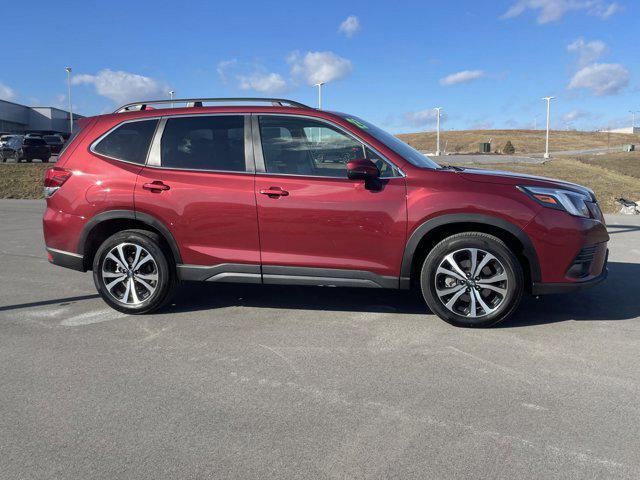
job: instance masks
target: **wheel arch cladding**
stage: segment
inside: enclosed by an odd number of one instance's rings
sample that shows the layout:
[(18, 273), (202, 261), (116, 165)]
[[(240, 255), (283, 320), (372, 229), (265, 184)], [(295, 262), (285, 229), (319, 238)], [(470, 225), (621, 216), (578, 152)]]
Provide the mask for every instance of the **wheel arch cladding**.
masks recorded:
[(524, 270), (526, 286), (530, 290), (532, 283), (540, 281), (540, 269), (538, 257), (532, 242), (527, 235), (521, 228), (501, 218), (479, 214), (451, 214), (432, 218), (419, 225), (410, 236), (407, 242), (403, 256), (401, 268), (401, 287), (408, 288), (415, 277), (416, 271), (420, 269), (421, 264), (428, 253), (438, 242), (451, 235), (468, 231), (476, 231), (491, 234), (501, 239), (514, 251)]
[(82, 230), (78, 243), (78, 253), (84, 256), (84, 266), (86, 270), (91, 270), (93, 258), (99, 246), (105, 239), (119, 231), (131, 229), (143, 229), (157, 233), (164, 245), (172, 255), (175, 264), (182, 264), (180, 252), (174, 237), (166, 226), (161, 221), (150, 215), (130, 210), (114, 210), (101, 213), (91, 218)]

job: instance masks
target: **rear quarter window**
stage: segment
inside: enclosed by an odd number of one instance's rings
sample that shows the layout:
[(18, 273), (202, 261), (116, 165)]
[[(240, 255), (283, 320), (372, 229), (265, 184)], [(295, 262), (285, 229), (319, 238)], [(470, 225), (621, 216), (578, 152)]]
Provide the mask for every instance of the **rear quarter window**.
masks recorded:
[(139, 164), (144, 164), (146, 159), (151, 140), (157, 124), (157, 119), (149, 120), (133, 121), (124, 123), (114, 129), (93, 145), (92, 149), (95, 153), (119, 160)]

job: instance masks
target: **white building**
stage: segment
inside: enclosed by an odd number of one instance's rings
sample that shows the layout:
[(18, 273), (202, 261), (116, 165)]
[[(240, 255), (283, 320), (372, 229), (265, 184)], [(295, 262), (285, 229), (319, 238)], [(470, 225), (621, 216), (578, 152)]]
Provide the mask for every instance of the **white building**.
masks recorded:
[[(31, 107), (3, 100), (0, 100), (0, 133), (24, 133), (29, 132), (52, 133), (58, 133), (68, 137), (69, 134), (69, 112), (53, 107)], [(83, 117), (74, 113), (74, 119)]]
[(627, 127), (623, 128), (619, 128), (615, 129), (605, 130), (605, 132), (611, 133), (615, 133), (636, 134), (640, 134), (640, 127)]

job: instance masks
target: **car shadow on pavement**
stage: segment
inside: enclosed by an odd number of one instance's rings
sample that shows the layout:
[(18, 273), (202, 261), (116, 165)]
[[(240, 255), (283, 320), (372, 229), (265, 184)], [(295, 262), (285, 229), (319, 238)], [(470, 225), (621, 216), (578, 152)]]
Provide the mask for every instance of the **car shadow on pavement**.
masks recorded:
[[(410, 291), (290, 286), (189, 283), (181, 286), (172, 304), (161, 312), (166, 314), (239, 306), (258, 308), (387, 313), (408, 314), (426, 314), (431, 313), (418, 292)], [(609, 266), (609, 278), (603, 283), (585, 291), (562, 295), (549, 295), (536, 298), (526, 295), (519, 309), (512, 317), (500, 325), (503, 329), (571, 320), (591, 320), (595, 321), (635, 319), (640, 316), (640, 301), (635, 301), (638, 295), (637, 280), (640, 276), (640, 264), (611, 262)]]
[(428, 312), (428, 308), (417, 293), (410, 291), (358, 288), (342, 288), (277, 285), (250, 285), (190, 282), (182, 285), (176, 293), (171, 306), (162, 310), (163, 313), (170, 313), (196, 311), (235, 306), (258, 308), (358, 312), (378, 312), (411, 314)]
[(510, 318), (497, 327), (501, 328), (518, 327), (558, 322), (567, 320), (586, 321), (602, 321), (631, 320), (640, 317), (640, 280), (640, 264), (633, 263), (609, 262), (608, 266), (609, 272), (608, 278), (602, 283), (589, 289), (572, 293), (559, 295), (548, 295), (537, 298), (526, 296), (523, 300), (517, 312)]
[(66, 305), (80, 301), (100, 298), (100, 295), (96, 294), (91, 294), (78, 296), (58, 298), (49, 300), (37, 301), (25, 303), (0, 306), (0, 312), (21, 309), (55, 305), (61, 306)]

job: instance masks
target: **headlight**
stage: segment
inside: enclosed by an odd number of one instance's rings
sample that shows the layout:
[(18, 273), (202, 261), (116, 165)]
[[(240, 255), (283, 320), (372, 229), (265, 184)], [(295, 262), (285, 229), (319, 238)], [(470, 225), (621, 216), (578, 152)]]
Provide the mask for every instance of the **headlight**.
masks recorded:
[(588, 218), (591, 217), (591, 211), (589, 207), (593, 202), (590, 196), (569, 190), (528, 186), (519, 186), (518, 188), (543, 206), (565, 211), (571, 215)]

